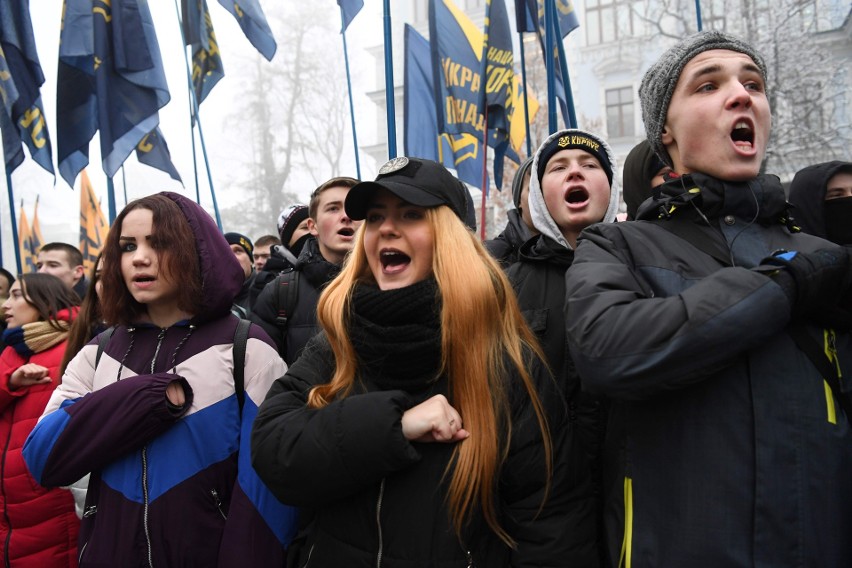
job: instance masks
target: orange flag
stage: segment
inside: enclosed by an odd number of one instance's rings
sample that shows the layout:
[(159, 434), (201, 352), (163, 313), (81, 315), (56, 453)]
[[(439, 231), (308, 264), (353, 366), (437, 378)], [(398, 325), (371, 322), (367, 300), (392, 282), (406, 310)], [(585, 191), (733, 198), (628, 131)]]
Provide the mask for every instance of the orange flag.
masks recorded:
[(95, 264), (97, 257), (100, 252), (106, 237), (108, 227), (98, 199), (93, 189), (85, 169), (81, 173), (80, 230), (80, 243), (79, 248), (82, 254), (85, 273), (89, 274)]

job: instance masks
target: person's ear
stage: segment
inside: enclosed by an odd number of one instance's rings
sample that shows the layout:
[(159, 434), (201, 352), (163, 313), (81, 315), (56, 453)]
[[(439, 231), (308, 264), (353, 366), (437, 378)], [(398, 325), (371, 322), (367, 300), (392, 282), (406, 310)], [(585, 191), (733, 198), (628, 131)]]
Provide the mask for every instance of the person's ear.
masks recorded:
[(674, 142), (674, 137), (670, 134), (670, 130), (666, 127), (664, 127), (661, 133), (661, 140), (664, 146), (668, 146), (670, 144)]
[(75, 280), (79, 280), (84, 277), (85, 270), (83, 265), (79, 265), (75, 267), (74, 272), (75, 276)]
[(315, 236), (319, 235), (318, 234), (318, 229), (314, 220), (314, 219), (309, 217), (308, 219), (307, 217), (307, 226), (309, 233)]

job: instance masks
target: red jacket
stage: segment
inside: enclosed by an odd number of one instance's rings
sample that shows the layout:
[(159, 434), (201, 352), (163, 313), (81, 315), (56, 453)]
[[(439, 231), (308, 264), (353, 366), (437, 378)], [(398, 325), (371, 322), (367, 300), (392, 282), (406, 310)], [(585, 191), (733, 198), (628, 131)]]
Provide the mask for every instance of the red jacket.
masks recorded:
[[(79, 524), (71, 492), (65, 489), (47, 489), (37, 484), (29, 472), (22, 455), (22, 449), (25, 441), (37, 422), (58, 382), (58, 373), (66, 345), (65, 341), (33, 355), (27, 360), (20, 355), (10, 345), (0, 355), (0, 449), (0, 542), (0, 565), (43, 568), (76, 567)], [(16, 369), (27, 362), (35, 363), (48, 368), (52, 383), (10, 391), (9, 379)]]

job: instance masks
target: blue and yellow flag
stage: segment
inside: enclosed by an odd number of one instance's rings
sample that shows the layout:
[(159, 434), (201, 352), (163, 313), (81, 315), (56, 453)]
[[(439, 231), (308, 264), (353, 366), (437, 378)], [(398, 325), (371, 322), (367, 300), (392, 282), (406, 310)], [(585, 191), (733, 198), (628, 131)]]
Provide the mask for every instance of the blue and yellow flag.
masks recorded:
[[(544, 5), (543, 0), (515, 0), (517, 32), (535, 32), (543, 34), (545, 24), (544, 17)], [(580, 25), (571, 0), (554, 0), (562, 38), (566, 36)]]
[(482, 141), (484, 129), (484, 117), (480, 108), (482, 85), (480, 63), (484, 42), (482, 31), (450, 0), (430, 0), (429, 9), (430, 40), (438, 127), (440, 132), (451, 134), (470, 133)]
[[(516, 25), (519, 32), (535, 32), (538, 36), (542, 52), (545, 53), (545, 8), (543, 0), (516, 0)], [(579, 22), (571, 0), (555, 0), (555, 5), (560, 32), (558, 36), (564, 39), (570, 32), (579, 27)], [(550, 60), (554, 62), (555, 92), (565, 123), (568, 124), (568, 106), (561, 69), (559, 62), (558, 48), (554, 48), (554, 53), (552, 58), (545, 57), (546, 66)]]
[(514, 101), (512, 108), (512, 114), (510, 118), (510, 142), (513, 149), (516, 153), (520, 153), (526, 136), (525, 120), (526, 120), (524, 111), (525, 99), (528, 101), (529, 109), (529, 119), (532, 123), (540, 107), (539, 102), (531, 92), (524, 98), (524, 87), (519, 76), (515, 75), (514, 80), (514, 89), (513, 93)]
[(72, 186), (77, 175), (88, 163), (88, 145), (95, 132), (99, 130), (103, 170), (111, 178), (141, 140), (159, 125), (158, 112), (170, 99), (153, 23), (146, 0), (65, 0), (65, 4), (59, 51), (57, 120), (58, 128), (58, 157), (60, 174)]
[(137, 159), (142, 163), (168, 173), (175, 180), (182, 183), (182, 180), (177, 170), (172, 162), (169, 150), (166, 141), (158, 127), (148, 134), (137, 144), (136, 149)]
[(503, 174), (503, 162), (505, 155), (517, 163), (521, 161), (510, 143), (510, 120), (513, 115), (514, 95), (514, 59), (513, 46), (508, 16), (504, 0), (487, 0), (485, 26), (485, 56), (483, 60), (485, 87), (482, 92), (480, 106), (487, 109), (488, 145), (494, 148), (494, 180), (496, 188), (501, 189)]
[(358, 13), (363, 7), (364, 3), (363, 0), (336, 0), (340, 8), (342, 17), (342, 26), (341, 33), (345, 32), (351, 22)]
[(271, 61), (277, 49), (277, 45), (258, 0), (219, 0), (220, 4), (234, 16), (249, 41), (267, 60)]
[(109, 228), (85, 169), (81, 171), (80, 194), (80, 231), (79, 248), (83, 256), (83, 264), (86, 274), (89, 274), (94, 265), (101, 250)]
[(192, 47), (192, 69), (191, 76), (196, 100), (199, 106), (215, 85), (225, 75), (217, 41), (206, 0), (182, 0), (182, 22), (185, 44)]
[(37, 54), (30, 16), (28, 0), (0, 1), (0, 131), (2, 131), (4, 158), (7, 172), (11, 173), (24, 161), (22, 143), (26, 145), (34, 161), (50, 173), (54, 173), (51, 146), (40, 95), (40, 86), (45, 82)]
[(38, 250), (33, 247), (33, 235), (24, 208), (23, 200), (22, 199), (20, 210), (18, 224), (18, 235), (22, 273), (32, 273), (37, 272), (37, 254)]
[(482, 185), (482, 160), (481, 141), (469, 134), (453, 135), (439, 134), (434, 96), (431, 55), (429, 42), (411, 26), (406, 24), (405, 29), (404, 109), (404, 151), (407, 156), (424, 158), (439, 162), (448, 167), (456, 170), (458, 178), (468, 184), (477, 188)]

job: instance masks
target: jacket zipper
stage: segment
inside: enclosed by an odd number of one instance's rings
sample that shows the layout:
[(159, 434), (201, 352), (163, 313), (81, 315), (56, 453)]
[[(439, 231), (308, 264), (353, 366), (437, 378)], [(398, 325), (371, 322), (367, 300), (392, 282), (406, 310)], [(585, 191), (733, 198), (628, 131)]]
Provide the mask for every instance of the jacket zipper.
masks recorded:
[(378, 550), (377, 555), (376, 568), (381, 568), (381, 564), (383, 551), (383, 537), (381, 523), (381, 512), (383, 497), (385, 486), (385, 479), (382, 479), (380, 486), (378, 500), (377, 499), (376, 517), (376, 521), (378, 532)]
[[(835, 332), (831, 329), (824, 329), (824, 351), (830, 363), (834, 365), (836, 369), (838, 380), (841, 377), (841, 373), (839, 361), (837, 356), (836, 343), (836, 337)], [(824, 378), (824, 389), (826, 398), (827, 412), (827, 419), (829, 423), (837, 425), (836, 406), (833, 393), (829, 383)]]
[[(153, 568), (152, 546), (150, 534), (148, 512), (149, 514), (148, 474), (147, 451), (147, 446), (142, 448), (142, 481), (143, 503), (143, 527), (146, 541), (148, 561), (148, 567)], [(157, 337), (157, 344), (150, 365), (150, 374), (155, 373), (155, 364), (167, 329), (161, 329)]]
[(227, 516), (224, 512), (222, 508), (222, 503), (219, 497), (218, 493), (216, 489), (212, 489), (210, 492), (212, 496), (217, 509), (224, 520), (227, 520)]
[(146, 540), (148, 560), (148, 564), (149, 568), (153, 568), (152, 547), (148, 521), (149, 503), (147, 471), (147, 447), (143, 447), (142, 452), (142, 479), (143, 501), (143, 526)]
[[(97, 505), (92, 505), (85, 508), (82, 515), (82, 520), (93, 516), (97, 513)], [(88, 539), (80, 549), (78, 555), (78, 564), (82, 564), (82, 558), (87, 547), (89, 543)]]
[(0, 465), (0, 485), (4, 498), (4, 504), (3, 515), (9, 529), (5, 539), (4, 550), (4, 564), (7, 568), (11, 567), (11, 563), (9, 549), (10, 542), (13, 529), (8, 510), (8, 496), (6, 495), (5, 484), (6, 477), (5, 472), (6, 461), (11, 437), (11, 426), (10, 428), (3, 448), (2, 461)]

